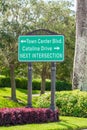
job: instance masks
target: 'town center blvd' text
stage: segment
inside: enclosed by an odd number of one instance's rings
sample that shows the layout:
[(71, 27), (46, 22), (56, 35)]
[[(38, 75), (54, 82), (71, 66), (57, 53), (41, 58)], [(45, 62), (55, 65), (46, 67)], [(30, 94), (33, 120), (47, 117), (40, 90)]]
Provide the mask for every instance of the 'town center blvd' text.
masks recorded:
[(21, 40), (21, 43), (34, 44), (38, 44), (36, 43), (41, 44), (52, 44), (59, 43), (57, 44), (62, 43), (62, 40), (61, 39), (57, 39), (55, 38), (53, 39), (49, 40), (51, 39), (47, 39), (41, 40), (43, 39), (36, 39), (38, 40), (34, 39), (36, 40), (32, 39), (34, 40), (31, 39)]

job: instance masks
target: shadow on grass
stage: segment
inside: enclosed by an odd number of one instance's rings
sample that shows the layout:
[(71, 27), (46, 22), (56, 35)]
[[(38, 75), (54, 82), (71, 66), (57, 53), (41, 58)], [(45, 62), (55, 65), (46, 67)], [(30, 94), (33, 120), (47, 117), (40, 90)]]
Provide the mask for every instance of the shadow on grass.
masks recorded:
[[(16, 99), (15, 103), (17, 103), (21, 106), (25, 106), (26, 105), (24, 101), (19, 98), (17, 98), (17, 101)], [(12, 100), (10, 96), (3, 96), (3, 98), (9, 100), (9, 101), (13, 101), (14, 102), (13, 100)]]
[[(66, 127), (67, 130), (79, 130), (80, 129), (79, 126), (73, 123), (69, 123), (69, 121), (62, 119), (61, 119), (59, 123), (58, 121), (58, 125)], [(55, 130), (57, 130), (56, 128)]]
[[(65, 130), (80, 130), (79, 126), (68, 122), (66, 121), (62, 121), (62, 120), (58, 122), (55, 123), (61, 128), (55, 128), (55, 130), (62, 130), (60, 129)], [(54, 129), (50, 129), (48, 130), (52, 130)]]
[(23, 89), (17, 88), (17, 92), (18, 91), (22, 93), (27, 94), (27, 90)]
[(9, 87), (0, 87), (0, 90), (4, 92), (8, 90), (6, 89), (11, 87)]
[[(51, 123), (52, 126), (52, 123), (53, 123), (54, 126), (54, 128), (53, 128), (53, 125), (52, 128), (47, 128), (47, 130), (81, 130), (78, 125), (73, 124), (66, 121), (62, 121), (62, 120), (57, 122), (49, 122), (49, 123), (39, 123), (39, 125), (46, 125), (46, 124), (50, 124)], [(23, 124), (23, 125), (20, 125), (20, 126), (25, 126), (25, 125), (38, 125), (37, 123), (34, 123), (34, 124)], [(56, 129), (54, 123), (59, 126)], [(11, 127), (11, 126), (8, 126)], [(41, 126), (44, 127), (44, 126)], [(17, 126), (17, 125), (16, 125)], [(19, 126), (19, 125), (18, 126)], [(32, 127), (33, 127), (33, 126)], [(34, 129), (33, 130), (34, 130)], [(36, 130), (36, 129), (35, 130)]]
[[(27, 94), (27, 92), (28, 90), (17, 88), (18, 91), (22, 93)], [(38, 90), (32, 90), (32, 94), (40, 94), (40, 91)]]

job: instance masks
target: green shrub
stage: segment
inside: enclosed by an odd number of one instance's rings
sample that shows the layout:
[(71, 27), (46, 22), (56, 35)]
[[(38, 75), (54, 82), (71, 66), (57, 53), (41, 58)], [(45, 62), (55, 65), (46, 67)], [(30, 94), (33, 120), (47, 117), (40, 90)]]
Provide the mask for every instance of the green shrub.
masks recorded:
[(49, 108), (50, 106), (50, 93), (46, 93), (41, 96), (39, 97), (38, 98), (36, 105), (37, 107), (42, 108)]
[[(87, 92), (82, 92), (78, 90), (74, 90), (76, 91), (66, 91), (56, 92), (56, 106), (59, 108), (61, 116), (62, 115), (72, 116), (81, 117), (87, 117)], [(39, 107), (45, 108), (46, 107), (50, 107), (50, 92), (49, 94), (45, 94), (38, 98), (38, 100), (36, 106)]]
[(71, 83), (69, 83), (65, 81), (56, 81), (56, 91), (71, 90), (72, 88), (72, 87)]
[[(67, 82), (63, 81), (56, 81), (56, 90), (58, 91), (67, 90), (71, 90), (71, 84)], [(23, 89), (27, 89), (28, 83), (28, 79), (26, 78), (17, 78), (15, 79), (16, 81), (16, 87), (19, 88)], [(0, 87), (10, 87), (11, 85), (10, 78), (9, 77), (1, 76), (0, 79)], [(40, 90), (41, 88), (41, 79), (33, 79), (32, 82), (32, 89), (35, 90)], [(52, 90), (51, 89), (51, 80), (46, 80), (46, 88), (44, 88), (48, 91)]]
[(35, 90), (40, 90), (41, 86), (41, 80), (37, 79), (33, 79), (32, 84), (32, 89)]
[(16, 87), (19, 88), (23, 89), (27, 89), (27, 84), (28, 86), (27, 79), (25, 78), (16, 78)]
[(11, 86), (10, 78), (8, 77), (0, 77), (0, 87), (6, 87), (4, 86), (8, 87)]
[(51, 81), (50, 80), (46, 80), (46, 90), (49, 91), (51, 90)]

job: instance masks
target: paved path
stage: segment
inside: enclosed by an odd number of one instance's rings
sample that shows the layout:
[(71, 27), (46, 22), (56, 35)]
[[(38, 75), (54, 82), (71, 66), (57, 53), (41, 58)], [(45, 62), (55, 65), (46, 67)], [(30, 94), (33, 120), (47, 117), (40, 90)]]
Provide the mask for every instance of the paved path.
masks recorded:
[(80, 129), (83, 130), (87, 130), (87, 129)]

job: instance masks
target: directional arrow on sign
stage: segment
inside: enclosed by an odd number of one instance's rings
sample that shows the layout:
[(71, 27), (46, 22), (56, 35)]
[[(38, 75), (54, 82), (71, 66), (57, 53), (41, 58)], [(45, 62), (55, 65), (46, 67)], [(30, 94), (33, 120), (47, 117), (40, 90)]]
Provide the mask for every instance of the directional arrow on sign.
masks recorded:
[(55, 47), (54, 50), (60, 50), (60, 47)]
[(26, 40), (21, 40), (21, 43), (26, 43)]

